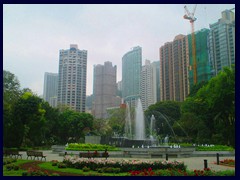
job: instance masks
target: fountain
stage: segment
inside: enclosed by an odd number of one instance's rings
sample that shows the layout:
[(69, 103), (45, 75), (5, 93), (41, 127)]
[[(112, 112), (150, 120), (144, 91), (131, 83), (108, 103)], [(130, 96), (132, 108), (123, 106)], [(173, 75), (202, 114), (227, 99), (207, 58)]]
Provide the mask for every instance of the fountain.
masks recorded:
[[(122, 148), (123, 153), (123, 157), (138, 157), (145, 158), (164, 157), (167, 155), (177, 157), (188, 156), (196, 149), (192, 148), (183, 148), (182, 147), (180, 151), (180, 145), (179, 148), (171, 148), (169, 145), (169, 139), (176, 136), (174, 131), (170, 124), (169, 117), (157, 111), (153, 111), (153, 113), (150, 118), (149, 129), (149, 133), (147, 138), (146, 132), (144, 115), (142, 107), (141, 101), (139, 98), (136, 102), (135, 111), (135, 117), (133, 120), (131, 117), (131, 113), (130, 108), (128, 103), (126, 103), (125, 130), (124, 137), (111, 137), (113, 138), (108, 140), (109, 144), (112, 144)], [(153, 114), (157, 115), (154, 113), (158, 113), (158, 121), (162, 117), (170, 129), (171, 135), (166, 135), (163, 139), (161, 144), (158, 143), (157, 132), (158, 134), (160, 129), (156, 130), (156, 119)]]
[(145, 126), (144, 115), (142, 107), (142, 104), (140, 99), (138, 99), (137, 104), (135, 110), (135, 138), (133, 139), (138, 140), (145, 140)]
[(154, 115), (151, 116), (150, 125), (150, 136), (153, 136), (154, 135), (154, 131), (156, 131), (155, 126), (155, 119)]
[(132, 131), (132, 125), (130, 113), (130, 108), (128, 103), (126, 103), (126, 111), (125, 126), (125, 137), (131, 139), (132, 139), (133, 136)]
[(150, 121), (150, 133), (149, 138), (150, 136), (151, 145), (152, 147), (156, 147), (158, 144), (157, 140), (155, 136), (156, 136), (156, 130), (155, 123), (155, 119), (154, 115), (152, 115)]

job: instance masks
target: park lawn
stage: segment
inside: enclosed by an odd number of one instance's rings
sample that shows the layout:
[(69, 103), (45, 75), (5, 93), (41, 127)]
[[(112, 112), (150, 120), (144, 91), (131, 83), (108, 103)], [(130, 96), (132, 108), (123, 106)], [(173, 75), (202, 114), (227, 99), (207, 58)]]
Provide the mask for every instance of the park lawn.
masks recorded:
[[(27, 171), (19, 168), (19, 170), (10, 170), (10, 171), (6, 169), (6, 165), (4, 165), (3, 168), (3, 176), (22, 176), (22, 173), (25, 172)], [(13, 164), (18, 165), (23, 164), (29, 162), (34, 162), (31, 160), (26, 160), (18, 159), (16, 163), (15, 161)]]

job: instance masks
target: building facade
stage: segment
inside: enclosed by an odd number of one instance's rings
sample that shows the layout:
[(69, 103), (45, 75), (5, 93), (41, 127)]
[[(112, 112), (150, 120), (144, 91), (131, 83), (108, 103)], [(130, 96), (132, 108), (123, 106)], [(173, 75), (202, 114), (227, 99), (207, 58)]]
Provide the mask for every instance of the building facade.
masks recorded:
[(50, 97), (55, 97), (57, 96), (58, 80), (58, 75), (57, 73), (53, 73), (45, 72), (44, 77), (44, 86), (43, 95), (43, 99), (46, 101), (51, 105), (52, 105), (50, 99), (52, 98)]
[(235, 64), (235, 14), (230, 10), (226, 10), (222, 12), (222, 18), (218, 20), (218, 22), (211, 24), (210, 23), (209, 44), (210, 56), (210, 60), (212, 71), (212, 73), (214, 76), (218, 74), (225, 66), (231, 67), (231, 64)]
[(163, 45), (165, 46), (160, 47), (160, 82), (161, 86), (160, 91), (160, 95), (161, 101), (171, 100), (174, 101), (184, 101), (184, 100), (187, 96), (189, 92), (188, 73), (188, 68), (189, 64), (188, 63), (189, 59), (188, 54), (188, 44), (187, 37), (183, 35), (178, 35), (174, 38), (173, 42), (168, 42)]
[(156, 69), (154, 66), (154, 64), (151, 64), (149, 60), (145, 60), (145, 64), (142, 68), (141, 75), (141, 95), (142, 107), (144, 111), (151, 105), (156, 103), (157, 101), (157, 94), (156, 73)]
[(86, 79), (87, 73), (86, 75), (87, 69), (87, 51), (85, 50), (79, 50), (77, 45), (75, 44), (71, 44), (70, 49), (64, 50), (60, 50), (59, 57), (59, 65), (58, 92), (58, 106), (67, 106), (73, 110), (75, 110), (79, 112), (85, 112), (86, 94)]
[(130, 106), (135, 106), (136, 100), (140, 98), (140, 82), (142, 63), (142, 48), (138, 46), (136, 47), (135, 47), (130, 51), (125, 54), (122, 58), (122, 96), (125, 102), (128, 102)]
[[(205, 82), (209, 80), (212, 76), (211, 77), (210, 59), (209, 54), (208, 41), (209, 29), (205, 29), (205, 28), (195, 32), (196, 48), (196, 53), (197, 73), (197, 83), (199, 83), (205, 81)], [(190, 90), (193, 85), (194, 85), (193, 76), (193, 67), (192, 46), (192, 35), (190, 34), (188, 35), (189, 55), (189, 82)]]
[(172, 50), (173, 44), (172, 42), (168, 42), (161, 46), (160, 49), (160, 80), (161, 88), (160, 95), (161, 101), (168, 100), (173, 100), (174, 93), (173, 90), (173, 82), (174, 84), (173, 77), (173, 65)]
[(180, 102), (184, 101), (187, 96), (189, 93), (188, 73), (189, 62), (188, 51), (188, 43), (187, 36), (183, 35), (180, 34), (175, 37), (173, 43), (173, 57), (172, 55), (173, 61), (173, 93), (174, 97), (173, 100), (176, 101), (180, 101)]
[(161, 92), (160, 87), (160, 62), (159, 60), (157, 61), (151, 63), (153, 64), (151, 64), (153, 68), (153, 72), (154, 80), (155, 81), (154, 84), (155, 87), (153, 88), (156, 88), (156, 102), (159, 102), (160, 100), (160, 90)]
[[(112, 65), (112, 62), (108, 62), (110, 61), (104, 63), (104, 65), (95, 65), (94, 68), (94, 72), (93, 93), (93, 110), (92, 114), (97, 118), (107, 118), (107, 108), (115, 107), (117, 89), (116, 76), (117, 71), (117, 67)], [(119, 102), (118, 106), (119, 106), (121, 102)]]

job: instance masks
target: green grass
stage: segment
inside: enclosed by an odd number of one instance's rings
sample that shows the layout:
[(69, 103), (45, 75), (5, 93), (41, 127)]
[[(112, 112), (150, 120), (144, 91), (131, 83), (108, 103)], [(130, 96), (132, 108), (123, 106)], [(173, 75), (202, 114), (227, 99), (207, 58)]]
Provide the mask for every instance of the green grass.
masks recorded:
[[(22, 176), (22, 173), (25, 172), (27, 171), (19, 168), (19, 170), (12, 170), (8, 171), (6, 168), (5, 164), (3, 167), (3, 176)], [(18, 165), (20, 165), (28, 162), (32, 162), (32, 160), (26, 160), (18, 159), (20, 160), (16, 160), (18, 161), (13, 163), (13, 164)]]
[(196, 151), (234, 151), (234, 148), (228, 146), (220, 145), (216, 145), (212, 147), (204, 146), (198, 146), (196, 147)]
[[(56, 166), (52, 166), (52, 163), (50, 162), (44, 162), (38, 165), (38, 166), (46, 170), (51, 170), (60, 172), (64, 172), (69, 173), (76, 174), (84, 176), (130, 176), (130, 173), (127, 172), (123, 173), (116, 173), (118, 174), (110, 173), (100, 173), (96, 171), (93, 171), (91, 170), (87, 172), (83, 172), (83, 170), (82, 169), (68, 168), (59, 168)], [(235, 170), (225, 170), (223, 171), (211, 171), (206, 174), (206, 175), (211, 176), (235, 176)], [(22, 173), (27, 171), (26, 170), (18, 169), (20, 170), (15, 170), (7, 171), (5, 165), (3, 167), (3, 176), (22, 176)], [(156, 174), (161, 173), (158, 175), (163, 176), (168, 176), (172, 174), (177, 175), (181, 175), (176, 171), (177, 172), (166, 170), (155, 170)], [(18, 165), (30, 162), (32, 162), (32, 160), (21, 160), (21, 159), (14, 163), (12, 164)], [(195, 173), (191, 170), (186, 170), (187, 176), (194, 176)]]

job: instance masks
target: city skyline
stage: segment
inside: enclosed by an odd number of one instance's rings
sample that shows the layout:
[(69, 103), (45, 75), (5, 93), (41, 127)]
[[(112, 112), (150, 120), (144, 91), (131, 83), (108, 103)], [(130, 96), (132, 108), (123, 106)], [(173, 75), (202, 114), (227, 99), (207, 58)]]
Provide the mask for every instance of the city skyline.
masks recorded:
[[(102, 64), (106, 61), (110, 61), (117, 66), (117, 81), (122, 80), (122, 56), (136, 46), (142, 47), (142, 58), (143, 62), (148, 58), (151, 62), (159, 60), (159, 48), (179, 34), (187, 35), (191, 33), (190, 23), (183, 18), (184, 13), (184, 4), (173, 5), (159, 4), (152, 5), (144, 4), (140, 5), (136, 4), (106, 5), (41, 5), (30, 5), (24, 4), (18, 5), (10, 4), (3, 4), (3, 69), (11, 72), (17, 76), (20, 82), (22, 88), (29, 88), (39, 95), (43, 94), (44, 72), (58, 73), (59, 51), (62, 49), (68, 49), (70, 44), (78, 44), (79, 49), (88, 51), (87, 74), (87, 95), (91, 95), (93, 86), (93, 67), (98, 64)], [(195, 15), (197, 19), (195, 23), (195, 31), (199, 30), (203, 28), (209, 28), (209, 24), (215, 23), (221, 16), (221, 12), (227, 9), (235, 8), (235, 4), (201, 4), (197, 6)], [(192, 12), (193, 4), (187, 4), (188, 9)]]

